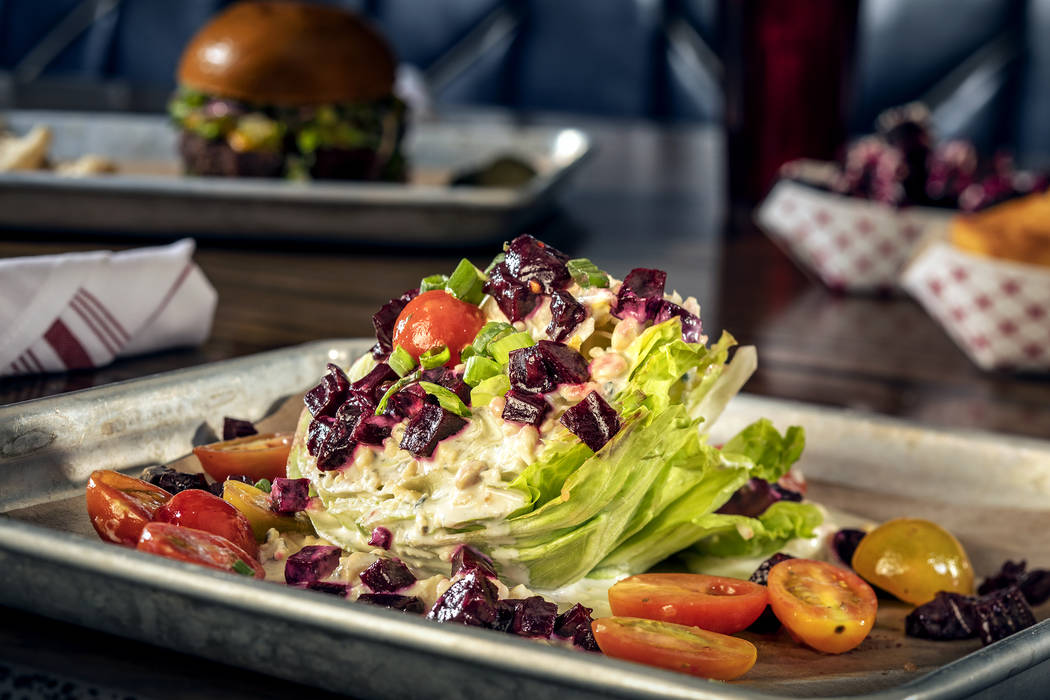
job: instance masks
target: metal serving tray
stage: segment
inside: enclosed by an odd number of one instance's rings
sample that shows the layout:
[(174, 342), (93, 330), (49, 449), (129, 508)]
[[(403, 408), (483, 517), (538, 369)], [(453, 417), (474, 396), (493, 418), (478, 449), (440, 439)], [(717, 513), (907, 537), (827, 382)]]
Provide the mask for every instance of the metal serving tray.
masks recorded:
[[(51, 161), (70, 160), (89, 153), (115, 160), (119, 173), (78, 178), (60, 177), (49, 171), (0, 173), (0, 226), (146, 234), (213, 234), (251, 238), (309, 238), (392, 244), (463, 245), (489, 241), (529, 225), (549, 211), (553, 196), (590, 150), (590, 137), (577, 129), (518, 125), (492, 118), (482, 121), (420, 122), (409, 130), (406, 148), (413, 178), (406, 184), (188, 177), (180, 174), (174, 129), (165, 117), (158, 115), (32, 111), (11, 111), (0, 115), (0, 124), (21, 135), (35, 125), (47, 125), (53, 130)], [(539, 174), (519, 188), (448, 187), (449, 175), (508, 153), (530, 162)]]
[[(317, 381), (327, 361), (344, 364), (367, 349), (371, 341), (331, 340), (0, 408), (0, 525), (0, 603), (206, 657), (232, 660), (239, 666), (359, 697), (472, 697), (480, 687), (491, 700), (555, 696), (562, 698), (741, 698), (842, 695), (923, 700), (1030, 693), (1034, 698), (1050, 679), (1050, 620), (981, 650), (975, 642), (934, 643), (906, 638), (896, 628), (903, 613), (891, 609), (862, 647), (842, 656), (820, 655), (787, 641), (760, 644), (760, 663), (741, 682), (719, 683), (544, 645), (494, 632), (443, 624), (163, 559), (97, 541), (83, 512), (82, 489), (89, 472), (100, 467), (135, 469), (181, 457), (219, 428), (223, 415), (260, 419)], [(851, 509), (873, 520), (906, 514), (937, 519), (964, 540), (979, 574), (998, 567), (1004, 557), (1027, 557), (1031, 566), (1050, 565), (1050, 546), (1044, 541), (1050, 518), (1050, 443), (1022, 438), (928, 429), (894, 420), (744, 395), (736, 398), (714, 432), (716, 441), (759, 416), (807, 427), (808, 444), (803, 464), (815, 500)]]

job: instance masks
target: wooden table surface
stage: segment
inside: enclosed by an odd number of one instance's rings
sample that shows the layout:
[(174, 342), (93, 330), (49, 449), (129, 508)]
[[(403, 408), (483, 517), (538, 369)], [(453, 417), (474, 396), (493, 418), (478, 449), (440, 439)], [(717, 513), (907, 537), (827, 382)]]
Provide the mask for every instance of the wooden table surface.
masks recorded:
[[(839, 297), (802, 274), (782, 253), (746, 222), (726, 226), (721, 135), (711, 128), (671, 128), (632, 123), (590, 123), (598, 149), (560, 199), (556, 212), (531, 232), (575, 256), (586, 256), (619, 277), (635, 266), (658, 267), (668, 271), (668, 286), (700, 298), (705, 329), (711, 335), (727, 328), (742, 342), (759, 348), (759, 369), (745, 389), (754, 393), (892, 415), (930, 425), (969, 428), (1044, 438), (1050, 437), (1050, 378), (985, 372), (977, 369), (925, 312), (908, 298)], [(211, 336), (203, 346), (123, 360), (103, 369), (58, 375), (0, 380), (0, 405), (324, 338), (371, 335), (370, 315), (391, 296), (415, 285), (426, 274), (450, 271), (462, 255), (485, 264), (497, 249), (499, 235), (490, 248), (392, 250), (348, 244), (259, 243), (223, 238), (200, 239), (195, 259), (220, 295)], [(297, 686), (126, 641), (0, 607), (0, 694), (7, 677), (44, 685), (47, 677), (142, 697), (287, 697)], [(0, 234), (0, 257), (146, 245), (158, 242), (157, 238), (51, 235), (8, 232)], [(177, 680), (188, 663), (202, 680), (193, 686)]]

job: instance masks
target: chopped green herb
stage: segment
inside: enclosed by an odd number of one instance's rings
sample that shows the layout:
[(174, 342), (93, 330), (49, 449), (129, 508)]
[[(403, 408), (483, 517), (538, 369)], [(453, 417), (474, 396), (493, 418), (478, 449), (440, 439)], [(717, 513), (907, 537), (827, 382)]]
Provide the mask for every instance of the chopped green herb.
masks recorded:
[(376, 408), (375, 415), (381, 415), (385, 412), (387, 404), (390, 398), (406, 386), (418, 380), (422, 375), (421, 370), (417, 370), (401, 378), (388, 388), (388, 389), (381, 398)]
[(490, 275), (495, 267), (505, 261), (506, 255), (502, 251), (501, 253), (497, 254), (486, 268), (484, 272), (487, 276)]
[(507, 335), (489, 344), (488, 347), (489, 354), (498, 362), (502, 365), (506, 365), (509, 361), (509, 354), (515, 350), (535, 345), (535, 342), (527, 332), (522, 331)]
[(255, 572), (249, 565), (242, 560), (238, 559), (233, 563), (232, 567), (233, 571), (241, 575), (252, 577), (254, 577)]
[(483, 288), (486, 276), (467, 260), (463, 258), (448, 279), (445, 287), (447, 291), (460, 300), (473, 304), (479, 304), (484, 297)]
[(441, 407), (446, 410), (462, 417), (470, 417), (470, 410), (457, 395), (450, 390), (442, 386), (429, 382), (422, 381), (418, 383), (427, 393), (436, 397)]
[(272, 489), (272, 485), (269, 479), (263, 478), (254, 483), (254, 487), (260, 490), (265, 492), (270, 493)]
[(420, 363), (424, 369), (432, 369), (440, 367), (448, 363), (451, 357), (450, 350), (444, 345), (439, 348), (433, 348), (423, 353), (420, 357)]
[(416, 359), (401, 346), (398, 344), (388, 358), (387, 362), (390, 367), (399, 377), (403, 377), (415, 369), (418, 363)]
[(510, 384), (509, 377), (505, 374), (501, 373), (484, 380), (471, 390), (471, 404), (474, 406), (486, 406), (497, 396), (502, 396), (510, 390)]
[(490, 343), (497, 339), (514, 332), (514, 328), (508, 323), (503, 322), (489, 321), (479, 331), (474, 340), (471, 346), (475, 354), (482, 355), (489, 355), (488, 347)]
[(582, 287), (609, 287), (609, 278), (608, 274), (598, 268), (593, 262), (586, 258), (570, 259), (566, 264), (568, 270), (574, 281)]
[(421, 282), (420, 287), (420, 293), (422, 293), (438, 289), (445, 289), (448, 280), (448, 276), (440, 274), (435, 274), (424, 278)]
[(476, 355), (467, 359), (465, 370), (463, 377), (463, 381), (472, 387), (476, 387), (484, 380), (497, 375), (502, 374), (503, 370), (501, 365), (493, 360), (480, 355)]

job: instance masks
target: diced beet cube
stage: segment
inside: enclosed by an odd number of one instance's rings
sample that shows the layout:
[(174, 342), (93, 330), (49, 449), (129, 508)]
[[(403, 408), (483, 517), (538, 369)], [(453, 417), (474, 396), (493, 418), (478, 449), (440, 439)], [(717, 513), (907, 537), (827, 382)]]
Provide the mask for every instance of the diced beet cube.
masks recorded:
[(538, 427), (552, 407), (542, 394), (527, 392), (512, 388), (505, 396), (505, 405), (501, 415), (504, 420), (514, 422), (532, 425)]
[(356, 599), (360, 602), (383, 607), (408, 613), (423, 614), (425, 607), (423, 601), (418, 597), (387, 593), (377, 593), (375, 594), (362, 594)]
[(384, 350), (381, 343), (377, 341), (369, 350), (369, 352), (376, 361), (385, 361), (389, 356), (391, 351)]
[(258, 434), (252, 422), (238, 419), (226, 416), (223, 420), (223, 440), (225, 441)]
[(360, 444), (379, 446), (390, 436), (392, 428), (398, 420), (388, 416), (377, 416), (370, 414), (362, 417), (356, 424), (353, 434), (353, 439)]
[(145, 468), (140, 478), (145, 481), (166, 490), (173, 495), (185, 490), (193, 489), (210, 490), (207, 480), (203, 474), (182, 472), (167, 466), (158, 465)]
[(783, 561), (789, 560), (795, 558), (790, 555), (778, 552), (769, 557), (761, 563), (751, 575), (748, 580), (763, 586), (767, 585), (769, 572), (775, 565)]
[(542, 286), (539, 282), (535, 282), (536, 290), (530, 289), (527, 284), (515, 278), (507, 267), (506, 263), (500, 263), (490, 272), (488, 281), (484, 284), (484, 291), (493, 297), (499, 307), (511, 322), (521, 321), (535, 309), (539, 302)]
[(597, 453), (620, 429), (621, 425), (618, 413), (601, 398), (596, 392), (592, 391), (581, 401), (564, 412), (560, 419), (561, 424), (578, 437), (589, 447)]
[(368, 544), (371, 546), (389, 550), (391, 546), (393, 537), (392, 532), (388, 529), (378, 525), (372, 532)]
[(1039, 605), (1050, 599), (1050, 571), (1039, 569), (1028, 571), (1026, 561), (1016, 563), (1007, 560), (1002, 566), (1000, 572), (984, 581), (977, 589), (978, 594), (983, 595), (1011, 586), (1017, 586), (1023, 593), (1027, 602), (1031, 605)]
[(272, 483), (270, 501), (272, 511), (283, 514), (293, 514), (306, 508), (309, 498), (309, 480), (305, 478), (292, 479), (277, 476)]
[(572, 281), (566, 265), (569, 256), (529, 235), (520, 235), (511, 241), (506, 251), (504, 264), (515, 278), (525, 283), (538, 282), (542, 293), (549, 294), (554, 290), (565, 289)]
[(359, 574), (360, 580), (374, 592), (379, 593), (393, 593), (412, 585), (417, 579), (403, 562), (398, 559), (392, 559), (380, 558)]
[(544, 340), (539, 340), (536, 346), (542, 354), (549, 371), (557, 384), (577, 384), (586, 382), (590, 379), (589, 366), (585, 358), (576, 350), (563, 343)]
[(399, 297), (392, 299), (380, 308), (372, 317), (372, 323), (376, 333), (377, 343), (383, 354), (388, 354), (393, 349), (392, 342), (395, 322), (403, 309), (418, 293), (418, 288), (406, 292)]
[(461, 375), (455, 373), (454, 370), (448, 367), (441, 367), (423, 371), (422, 376), (423, 381), (430, 382), (446, 388), (456, 394), (465, 405), (470, 405), (470, 395), (471, 387), (464, 382)]
[(719, 508), (717, 512), (723, 514), (757, 517), (763, 513), (774, 503), (783, 500), (800, 501), (802, 497), (800, 493), (782, 487), (759, 478), (752, 478), (733, 494), (729, 501)]
[(336, 411), (343, 402), (350, 387), (350, 383), (345, 373), (336, 365), (329, 362), (327, 371), (319, 384), (305, 394), (305, 403), (312, 416), (316, 418), (320, 416), (334, 416)]
[(334, 470), (343, 466), (352, 456), (357, 443), (353, 439), (352, 427), (343, 422), (334, 422), (322, 441), (318, 443), (317, 462), (318, 470), (325, 471)]
[(382, 396), (385, 391), (379, 389), (384, 383), (397, 380), (399, 376), (384, 362), (380, 362), (366, 375), (352, 384), (352, 389), (368, 396), (372, 403), (373, 408)]
[(509, 631), (517, 635), (526, 637), (549, 638), (554, 630), (557, 613), (557, 604), (546, 601), (541, 596), (533, 596), (522, 600), (506, 600), (500, 602), (513, 604), (514, 614)]
[(479, 550), (469, 545), (460, 545), (454, 552), (451, 559), (451, 577), (473, 571), (478, 571), (481, 575), (491, 578), (498, 578), (493, 560)]
[(585, 320), (586, 316), (585, 308), (577, 299), (567, 292), (563, 291), (555, 291), (552, 295), (550, 305), (552, 318), (546, 329), (546, 334), (556, 341), (562, 341), (569, 337), (574, 329)]
[(860, 542), (867, 533), (862, 530), (849, 528), (845, 528), (837, 531), (832, 537), (831, 546), (832, 551), (838, 559), (840, 563), (847, 567), (852, 568), (852, 558)]
[(660, 305), (654, 319), (654, 324), (662, 323), (677, 315), (681, 320), (683, 340), (690, 343), (697, 343), (702, 341), (702, 324), (700, 318), (675, 303), (664, 300)]
[(428, 619), (451, 622), (493, 629), (498, 628), (499, 622), (499, 605), (497, 588), (489, 579), (478, 571), (474, 570), (468, 573), (461, 579), (453, 583), (438, 600), (427, 615)]
[(401, 442), (400, 447), (419, 457), (430, 457), (440, 440), (444, 439), (456, 433), (466, 425), (467, 421), (460, 417), (445, 410), (439, 406), (424, 402), (419, 412), (408, 424)]
[(978, 599), (973, 605), (977, 621), (977, 631), (984, 645), (990, 644), (1034, 625), (1036, 621), (1033, 613), (1019, 589), (1012, 587), (991, 593)]
[(629, 272), (623, 282), (612, 310), (612, 315), (618, 318), (632, 317), (643, 323), (653, 319), (662, 305), (666, 277), (666, 273), (660, 270), (643, 268), (635, 268)]
[(345, 598), (349, 592), (351, 586), (346, 583), (331, 581), (314, 581), (306, 584), (307, 589), (321, 592)]
[(941, 591), (937, 593), (933, 600), (917, 607), (907, 615), (905, 622), (906, 634), (915, 637), (937, 640), (953, 640), (970, 638), (977, 635), (978, 620), (974, 608), (975, 598), (961, 594)]
[(566, 639), (571, 638), (575, 646), (588, 651), (596, 652), (600, 650), (594, 638), (591, 625), (592, 619), (592, 609), (586, 607), (578, 603), (556, 618), (553, 632), (554, 636)]
[(401, 419), (411, 419), (417, 416), (429, 394), (417, 383), (408, 385), (389, 398), (387, 405), (387, 412)]
[(324, 545), (307, 545), (294, 554), (288, 557), (285, 567), (285, 578), (287, 583), (293, 585), (303, 585), (319, 581), (332, 574), (338, 566), (342, 551), (339, 547)]
[(312, 420), (308, 428), (306, 446), (310, 455), (317, 456), (321, 446), (328, 437), (336, 422), (335, 417), (322, 416)]
[(542, 394), (552, 391), (557, 387), (557, 383), (544, 359), (544, 355), (538, 345), (514, 350), (509, 355), (508, 372), (511, 385), (515, 388), (523, 391)]

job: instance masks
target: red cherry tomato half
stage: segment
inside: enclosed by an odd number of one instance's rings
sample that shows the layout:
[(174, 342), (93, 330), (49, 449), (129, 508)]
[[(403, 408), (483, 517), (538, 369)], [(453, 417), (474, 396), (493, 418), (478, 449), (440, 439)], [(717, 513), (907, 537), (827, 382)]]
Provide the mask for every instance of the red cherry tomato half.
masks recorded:
[(205, 531), (221, 536), (238, 546), (254, 558), (258, 559), (258, 547), (250, 522), (236, 507), (224, 500), (206, 491), (191, 488), (177, 494), (155, 512), (153, 521), (173, 524)]
[(877, 597), (871, 586), (854, 573), (825, 562), (801, 559), (788, 559), (777, 564), (769, 571), (768, 582), (770, 605), (775, 615), (793, 636), (807, 645), (819, 651), (836, 654), (848, 651), (859, 645), (869, 634), (874, 624), (877, 610)]
[(738, 579), (698, 574), (658, 573), (631, 576), (616, 583), (607, 591), (613, 615), (658, 620), (697, 627), (724, 634), (731, 634), (747, 628), (761, 615), (768, 602), (768, 593), (764, 586)]
[(269, 433), (258, 435), (254, 435), (197, 447), (193, 450), (205, 472), (215, 480), (221, 482), (231, 476), (244, 475), (256, 481), (263, 479), (273, 480), (286, 475), (286, 466), (293, 436), (289, 433)]
[(97, 470), (90, 475), (86, 488), (86, 504), (88, 515), (95, 530), (103, 540), (133, 547), (138, 542), (142, 529), (153, 517), (155, 511), (173, 497), (169, 492), (147, 482), (110, 470)]
[(394, 323), (393, 346), (400, 346), (417, 360), (421, 354), (433, 348), (448, 347), (451, 355), (448, 365), (453, 366), (459, 362), (460, 351), (474, 340), (478, 332), (485, 323), (485, 318), (480, 308), (456, 298), (444, 290), (432, 290), (418, 295), (407, 304)]
[(722, 680), (730, 680), (741, 676), (753, 667), (757, 659), (757, 647), (745, 640), (694, 627), (632, 617), (609, 617), (593, 620), (592, 627), (595, 639), (602, 652), (609, 656), (707, 678)]
[(137, 546), (139, 550), (178, 560), (202, 565), (217, 569), (251, 576), (261, 579), (265, 576), (262, 566), (242, 549), (223, 537), (201, 530), (166, 523), (152, 522), (144, 527)]

